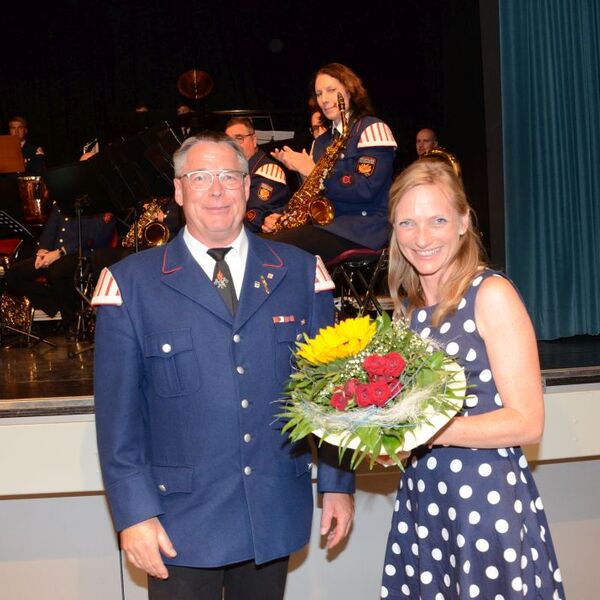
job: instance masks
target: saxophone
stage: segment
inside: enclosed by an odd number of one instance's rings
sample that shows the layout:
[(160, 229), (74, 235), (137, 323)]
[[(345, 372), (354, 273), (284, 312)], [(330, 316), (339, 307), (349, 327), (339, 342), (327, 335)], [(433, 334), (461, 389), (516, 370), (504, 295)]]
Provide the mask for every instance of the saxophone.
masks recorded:
[(302, 226), (310, 222), (325, 226), (333, 221), (335, 210), (331, 202), (323, 196), (324, 186), (324, 181), (328, 176), (335, 165), (347, 142), (349, 135), (349, 128), (345, 108), (345, 103), (342, 94), (338, 92), (337, 100), (341, 118), (342, 132), (338, 138), (332, 141), (318, 161), (313, 169), (301, 186), (292, 196), (282, 214), (273, 229), (275, 233), (285, 229), (290, 229)]
[(158, 220), (163, 207), (168, 201), (168, 199), (158, 199), (154, 198), (148, 203), (137, 221), (133, 223), (122, 242), (123, 248), (131, 248), (135, 246), (136, 229), (137, 227), (137, 236), (139, 245), (145, 248), (160, 246), (168, 241), (170, 233), (168, 227), (163, 223)]

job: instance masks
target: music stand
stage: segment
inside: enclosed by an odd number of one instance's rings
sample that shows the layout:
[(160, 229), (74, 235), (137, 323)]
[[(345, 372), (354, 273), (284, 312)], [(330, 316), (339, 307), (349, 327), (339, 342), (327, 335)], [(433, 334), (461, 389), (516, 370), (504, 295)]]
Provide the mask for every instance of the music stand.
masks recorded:
[(25, 164), (22, 152), (20, 141), (16, 136), (10, 135), (0, 135), (0, 173), (19, 173), (25, 171)]
[(46, 170), (45, 179), (49, 191), (63, 213), (74, 215), (77, 220), (78, 243), (77, 248), (77, 268), (74, 275), (74, 287), (81, 300), (76, 327), (76, 339), (78, 342), (84, 331), (90, 302), (84, 291), (84, 265), (86, 258), (83, 253), (82, 226), (82, 216), (115, 211), (114, 203), (101, 179), (97, 174), (96, 167), (99, 163), (92, 158), (88, 160), (64, 165)]

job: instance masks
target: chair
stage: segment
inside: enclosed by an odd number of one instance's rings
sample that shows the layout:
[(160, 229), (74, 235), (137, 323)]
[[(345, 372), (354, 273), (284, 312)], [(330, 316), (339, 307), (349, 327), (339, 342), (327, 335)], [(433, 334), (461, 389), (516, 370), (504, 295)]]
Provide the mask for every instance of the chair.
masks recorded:
[(382, 305), (383, 297), (377, 295), (385, 281), (388, 264), (388, 248), (376, 250), (364, 248), (346, 250), (333, 259), (327, 262), (326, 265), (336, 286), (336, 307), (339, 313), (345, 315), (362, 315), (366, 312), (375, 311), (381, 315), (386, 308)]

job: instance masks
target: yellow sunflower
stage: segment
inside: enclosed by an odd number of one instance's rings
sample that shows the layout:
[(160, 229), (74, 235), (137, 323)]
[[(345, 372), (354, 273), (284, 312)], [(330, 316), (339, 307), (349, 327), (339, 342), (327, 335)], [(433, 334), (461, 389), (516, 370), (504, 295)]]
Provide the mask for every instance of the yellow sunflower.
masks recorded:
[(320, 330), (318, 334), (299, 347), (298, 355), (312, 364), (324, 364), (340, 359), (356, 355), (367, 346), (375, 334), (376, 330), (376, 323), (369, 316), (347, 319), (333, 326)]

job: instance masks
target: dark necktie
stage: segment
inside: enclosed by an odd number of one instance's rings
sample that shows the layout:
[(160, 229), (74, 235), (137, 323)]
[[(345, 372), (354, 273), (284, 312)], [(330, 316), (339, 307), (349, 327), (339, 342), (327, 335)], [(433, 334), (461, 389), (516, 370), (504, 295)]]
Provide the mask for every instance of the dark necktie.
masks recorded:
[(212, 282), (219, 292), (228, 308), (234, 315), (237, 307), (237, 298), (233, 281), (227, 262), (225, 260), (225, 256), (232, 247), (225, 248), (212, 248), (207, 250), (207, 254), (211, 256), (216, 262), (213, 273)]

